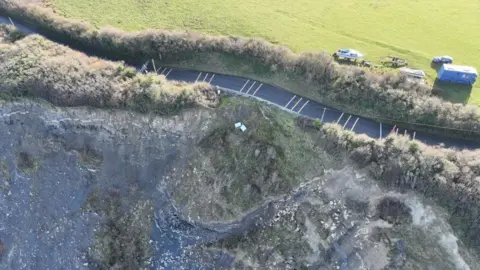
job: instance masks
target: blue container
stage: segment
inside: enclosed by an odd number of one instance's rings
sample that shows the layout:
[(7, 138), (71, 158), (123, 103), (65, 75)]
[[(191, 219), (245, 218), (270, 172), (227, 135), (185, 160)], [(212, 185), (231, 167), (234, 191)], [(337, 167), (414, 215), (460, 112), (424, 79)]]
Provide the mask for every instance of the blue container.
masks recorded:
[(474, 67), (454, 65), (448, 64), (443, 64), (439, 70), (437, 74), (438, 80), (442, 81), (455, 83), (462, 84), (474, 84), (478, 75), (477, 71)]

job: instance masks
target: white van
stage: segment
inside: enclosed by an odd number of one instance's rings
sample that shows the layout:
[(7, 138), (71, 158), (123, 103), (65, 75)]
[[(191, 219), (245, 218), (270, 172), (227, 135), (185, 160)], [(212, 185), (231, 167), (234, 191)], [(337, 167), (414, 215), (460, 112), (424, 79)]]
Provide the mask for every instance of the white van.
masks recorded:
[(331, 55), (335, 58), (341, 58), (351, 60), (363, 59), (363, 54), (355, 50), (351, 49), (341, 49), (337, 51)]

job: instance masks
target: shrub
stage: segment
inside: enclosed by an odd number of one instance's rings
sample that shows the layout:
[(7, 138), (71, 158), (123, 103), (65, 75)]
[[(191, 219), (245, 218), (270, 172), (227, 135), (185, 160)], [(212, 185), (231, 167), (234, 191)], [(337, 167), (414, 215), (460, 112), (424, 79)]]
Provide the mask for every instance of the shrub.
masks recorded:
[(14, 42), (25, 37), (26, 35), (25, 33), (21, 31), (10, 25), (0, 24), (1, 39), (6, 41), (7, 42)]
[(402, 190), (414, 190), (434, 199), (451, 213), (450, 221), (460, 234), (464, 242), (480, 251), (480, 198), (480, 150), (472, 151), (467, 150), (463, 151), (427, 146), (417, 141), (411, 141), (408, 137), (395, 135), (391, 135), (384, 140), (375, 140), (362, 135), (356, 135), (343, 131), (340, 126), (333, 124), (325, 124), (318, 133), (325, 148), (331, 153), (337, 154), (341, 153), (346, 154), (356, 166), (367, 171), (370, 175), (387, 185)]
[(324, 124), (318, 119), (314, 119), (313, 122), (314, 127), (319, 130), (322, 126)]
[[(135, 69), (125, 66), (121, 63), (115, 63), (87, 56), (47, 40), (42, 37), (34, 35), (12, 42), (4, 38), (0, 42), (0, 93), (5, 96), (15, 96), (28, 95), (43, 98), (57, 105), (64, 106), (82, 106), (86, 105), (97, 107), (128, 108), (143, 112), (153, 112), (165, 115), (174, 113), (183, 108), (197, 105), (210, 106), (216, 106), (219, 101), (215, 88), (207, 84), (189, 84), (171, 81), (167, 81), (164, 76), (159, 76), (155, 74), (138, 74)], [(8, 35), (8, 31), (4, 29), (2, 36)]]
[[(66, 19), (55, 14), (50, 10), (35, 6), (4, 1), (0, 1), (0, 11), (13, 17), (36, 26), (39, 30), (52, 39), (59, 40), (83, 50), (98, 53), (108, 57), (133, 61), (143, 60), (147, 58), (174, 59), (186, 59), (198, 53), (216, 53), (253, 58), (269, 70), (281, 70), (301, 76), (310, 82), (318, 90), (314, 95), (322, 102), (347, 112), (372, 118), (386, 118), (400, 126), (408, 126), (404, 122), (410, 122), (409, 127), (416, 125), (416, 129), (431, 132), (446, 133), (451, 136), (457, 136), (477, 139), (480, 134), (480, 112), (477, 107), (446, 102), (431, 96), (431, 88), (421, 84), (410, 82), (402, 75), (390, 73), (378, 74), (353, 66), (343, 66), (336, 64), (330, 56), (325, 53), (308, 53), (296, 54), (285, 47), (274, 45), (261, 39), (248, 39), (237, 37), (215, 36), (205, 35), (192, 32), (173, 32), (161, 30), (149, 30), (133, 33), (129, 33), (111, 28), (96, 30), (90, 25)], [(426, 127), (421, 125), (441, 126), (446, 128)]]
[[(338, 108), (345, 109), (373, 118), (380, 116), (394, 120), (411, 122), (420, 124), (437, 125), (463, 130), (451, 131), (450, 134), (472, 137), (480, 132), (478, 118), (480, 113), (475, 107), (449, 103), (430, 96), (431, 89), (421, 84), (408, 82), (403, 75), (388, 73), (380, 75), (355, 67), (337, 65), (330, 56), (324, 53), (310, 53), (296, 54), (284, 47), (273, 45), (261, 39), (246, 39), (238, 37), (211, 36), (190, 32), (155, 31), (151, 30), (135, 33), (128, 33), (112, 28), (97, 30), (90, 25), (62, 18), (47, 9), (8, 2), (0, 2), (0, 10), (11, 16), (38, 26), (46, 35), (90, 51), (100, 52), (108, 56), (136, 61), (147, 58), (184, 58), (200, 52), (211, 52), (256, 58), (263, 65), (269, 68), (280, 69), (303, 76), (317, 86), (318, 96), (322, 97), (322, 101)], [(437, 114), (439, 119), (424, 116), (424, 114)], [(451, 107), (461, 107), (461, 110), (455, 110)], [(432, 104), (439, 104), (442, 106), (427, 106)], [(465, 114), (470, 111), (472, 115)], [(429, 131), (435, 130), (429, 127)]]
[(419, 150), (419, 146), (417, 142), (411, 142), (409, 145), (409, 152), (412, 152), (410, 153), (414, 154)]
[[(412, 141), (407, 136), (397, 135), (390, 135), (383, 140), (376, 140), (364, 135), (359, 135), (343, 130), (341, 126), (336, 124), (324, 124), (319, 130), (315, 130), (315, 134), (319, 136), (317, 143), (329, 153), (341, 157), (346, 156), (353, 165), (365, 171), (374, 178), (381, 181), (385, 185), (401, 191), (413, 190), (435, 200), (450, 212), (450, 222), (464, 242), (480, 251), (480, 198), (480, 150), (457, 150), (428, 146), (418, 141)], [(312, 119), (299, 118), (298, 127), (314, 127), (316, 123)]]

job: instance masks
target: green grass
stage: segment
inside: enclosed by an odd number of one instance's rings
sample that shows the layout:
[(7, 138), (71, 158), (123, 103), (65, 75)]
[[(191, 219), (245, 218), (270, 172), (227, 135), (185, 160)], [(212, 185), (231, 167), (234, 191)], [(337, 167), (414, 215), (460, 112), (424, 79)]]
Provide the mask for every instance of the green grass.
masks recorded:
[[(10, 180), (10, 176), (8, 164), (6, 159), (2, 159), (1, 161), (0, 159), (0, 174), (3, 178), (3, 180), (9, 182)], [(4, 186), (2, 185), (0, 185), (0, 186)]]
[[(456, 64), (469, 65), (480, 68), (480, 56), (478, 52), (480, 44), (480, 2), (469, 0), (405, 1), (365, 0), (325, 1), (313, 0), (246, 0), (242, 1), (226, 0), (210, 0), (206, 1), (190, 0), (167, 1), (163, 0), (48, 0), (64, 16), (88, 21), (99, 27), (109, 25), (127, 30), (140, 30), (150, 28), (179, 29), (188, 29), (213, 34), (253, 36), (263, 37), (272, 42), (285, 44), (296, 51), (311, 51), (326, 50), (331, 52), (339, 48), (355, 48), (365, 53), (367, 59), (378, 63), (384, 55), (394, 54), (408, 59), (411, 67), (423, 69), (433, 84), (435, 77), (435, 70), (429, 66), (432, 56), (447, 54), (454, 57)], [(480, 82), (470, 89), (463, 87), (449, 87), (439, 94), (451, 100), (480, 105)]]

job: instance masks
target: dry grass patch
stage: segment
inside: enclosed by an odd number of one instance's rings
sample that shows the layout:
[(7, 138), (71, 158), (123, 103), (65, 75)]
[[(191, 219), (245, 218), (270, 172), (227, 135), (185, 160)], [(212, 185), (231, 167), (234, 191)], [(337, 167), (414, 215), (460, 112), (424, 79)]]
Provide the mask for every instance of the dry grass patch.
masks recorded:
[(207, 84), (190, 84), (167, 81), (164, 76), (159, 76), (155, 74), (139, 74), (132, 68), (126, 67), (123, 63), (101, 60), (70, 49), (35, 35), (12, 41), (9, 27), (3, 27), (0, 51), (0, 77), (4, 78), (0, 83), (0, 92), (20, 96), (28, 95), (45, 99), (56, 105), (65, 106), (86, 106), (118, 108), (128, 108), (143, 112), (153, 112), (165, 115), (174, 113), (183, 108), (197, 105), (210, 107), (217, 105), (219, 100), (215, 88)]

